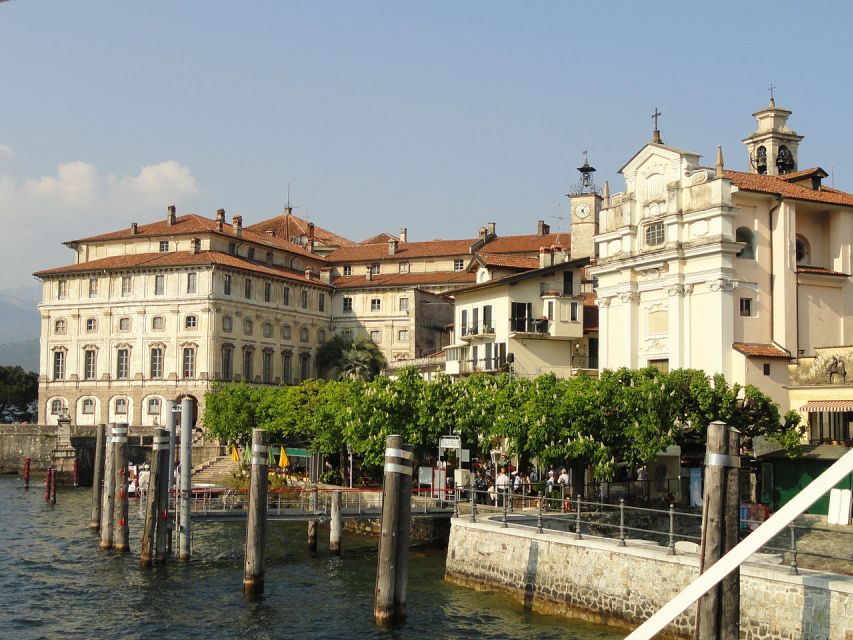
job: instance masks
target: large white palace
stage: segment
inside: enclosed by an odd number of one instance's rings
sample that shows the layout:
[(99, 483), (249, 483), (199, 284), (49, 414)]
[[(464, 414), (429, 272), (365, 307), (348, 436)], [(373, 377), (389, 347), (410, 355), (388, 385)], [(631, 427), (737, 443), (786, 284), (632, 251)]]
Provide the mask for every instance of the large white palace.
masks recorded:
[(164, 220), (66, 243), (75, 253), (73, 264), (36, 273), (43, 282), (39, 419), (51, 423), (66, 408), (78, 425), (120, 420), (148, 426), (163, 421), (164, 400), (189, 395), (200, 402), (213, 381), (242, 380), (260, 384), (295, 383), (318, 374), (313, 360), (318, 346), (334, 335), (372, 338), (391, 363), (405, 363), (446, 350), (446, 371), (455, 375), (512, 368), (520, 375), (594, 373), (600, 367), (689, 367), (726, 375), (728, 381), (755, 384), (782, 405), (809, 414), (812, 441), (849, 441), (853, 432), (853, 327), (853, 196), (826, 185), (827, 173), (818, 167), (800, 169), (800, 136), (786, 125), (791, 112), (771, 103), (755, 114), (758, 129), (745, 139), (747, 172), (727, 170), (718, 148), (713, 166), (700, 165), (700, 155), (663, 143), (659, 131), (621, 168), (625, 189), (613, 195), (592, 185), (590, 166), (581, 167), (582, 185), (571, 193), (571, 233), (553, 233), (541, 220), (534, 235), (498, 236), (492, 222), (469, 239), (410, 242), (405, 229), (356, 243), (298, 218), (287, 208), (283, 215), (244, 227), (240, 217), (180, 215), (171, 206)]

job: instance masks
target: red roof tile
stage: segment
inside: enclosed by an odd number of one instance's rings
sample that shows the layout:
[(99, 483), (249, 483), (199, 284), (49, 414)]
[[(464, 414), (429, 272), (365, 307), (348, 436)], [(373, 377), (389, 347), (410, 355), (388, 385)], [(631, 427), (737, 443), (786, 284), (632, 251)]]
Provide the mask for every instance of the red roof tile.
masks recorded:
[[(246, 227), (250, 230), (258, 233), (265, 234), (270, 231), (275, 232), (275, 237), (289, 242), (292, 237), (308, 236), (308, 221), (291, 214), (284, 214)], [(354, 246), (354, 242), (316, 225), (314, 231), (315, 242), (328, 247)]]
[(492, 266), (519, 269), (534, 269), (539, 267), (539, 259), (537, 258), (512, 255), (507, 255), (487, 253), (480, 253), (479, 257), (485, 262), (486, 266)]
[(248, 227), (243, 228), (239, 236), (234, 232), (232, 224), (224, 223), (220, 231), (217, 221), (195, 214), (186, 214), (181, 216), (177, 216), (174, 224), (170, 225), (164, 220), (152, 223), (138, 225), (136, 234), (132, 234), (130, 227), (122, 230), (97, 235), (66, 243), (71, 244), (79, 242), (106, 242), (116, 240), (127, 240), (133, 238), (185, 235), (211, 233), (228, 237), (237, 238), (262, 245), (282, 249), (305, 256), (310, 256), (319, 261), (324, 261), (322, 257), (310, 253), (304, 248), (281, 237), (276, 237), (255, 231)]
[(739, 352), (749, 357), (774, 358), (781, 358), (788, 359), (791, 357), (789, 353), (778, 347), (772, 344), (752, 343), (747, 343), (735, 342), (732, 347)]
[(326, 258), (334, 262), (371, 262), (387, 260), (398, 261), (416, 258), (461, 256), (468, 255), (470, 247), (477, 239), (466, 239), (464, 240), (436, 240), (432, 241), (399, 243), (395, 254), (389, 255), (387, 243), (363, 244), (353, 246), (343, 247), (331, 253)]
[(360, 242), (358, 244), (362, 245), (377, 244), (383, 243), (387, 245), (388, 240), (399, 240), (399, 238), (387, 233), (383, 232)]
[(447, 272), (410, 273), (406, 274), (384, 274), (374, 275), (369, 282), (364, 275), (356, 276), (345, 276), (334, 279), (333, 286), (341, 289), (356, 288), (385, 287), (412, 287), (422, 285), (458, 285), (474, 283), (476, 275), (465, 271)]
[(814, 176), (827, 177), (828, 174), (820, 167), (813, 167), (811, 168), (778, 176), (781, 179), (787, 182), (794, 182), (805, 178)]
[(803, 265), (797, 267), (797, 272), (802, 273), (818, 275), (823, 275), (841, 277), (850, 277), (850, 274), (847, 274), (829, 269), (820, 267)]
[(847, 193), (832, 189), (824, 189), (816, 190), (789, 182), (779, 177), (725, 170), (724, 175), (731, 180), (732, 184), (742, 190), (779, 195), (788, 198), (800, 200), (853, 207), (853, 194)]
[(189, 252), (175, 252), (131, 254), (102, 258), (72, 265), (39, 271), (33, 274), (37, 277), (66, 274), (106, 271), (116, 271), (128, 269), (152, 269), (173, 267), (218, 265), (260, 274), (324, 286), (330, 286), (316, 278), (306, 279), (303, 272), (299, 272), (276, 265), (266, 265), (221, 252), (202, 251), (197, 254)]
[(535, 234), (498, 237), (486, 244), (483, 249), (488, 253), (538, 253), (539, 247), (548, 247), (555, 245), (569, 251), (571, 241), (569, 232), (552, 233), (541, 236)]

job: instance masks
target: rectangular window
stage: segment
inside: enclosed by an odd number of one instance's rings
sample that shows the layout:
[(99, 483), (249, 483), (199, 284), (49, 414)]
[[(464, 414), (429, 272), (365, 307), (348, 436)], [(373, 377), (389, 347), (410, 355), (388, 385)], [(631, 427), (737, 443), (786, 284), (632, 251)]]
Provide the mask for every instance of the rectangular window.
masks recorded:
[(272, 355), (273, 355), (271, 351), (263, 351), (263, 360), (262, 379), (264, 383), (268, 384), (272, 382)]
[(129, 353), (128, 349), (117, 349), (116, 366), (116, 375), (117, 379), (124, 380), (128, 378), (129, 372)]
[(197, 281), (197, 275), (194, 271), (187, 274), (187, 293), (196, 293)]
[(372, 312), (376, 312), (381, 310), (381, 299), (375, 298), (371, 300), (371, 310)]
[(570, 305), (570, 320), (574, 322), (578, 321), (578, 303), (573, 301)]
[(123, 317), (119, 319), (119, 330), (123, 332), (129, 331), (131, 326), (131, 319), (128, 317)]
[(222, 348), (222, 363), (223, 379), (230, 380), (233, 378), (233, 349), (229, 346), (227, 346)]
[(264, 286), (264, 301), (268, 303), (271, 301), (271, 284), (269, 283), (265, 283)]
[(493, 343), (485, 343), (485, 354), (484, 367), (486, 370), (490, 370), (494, 369), (492, 357), (493, 351)]
[(150, 354), (150, 377), (153, 379), (158, 379), (163, 377), (163, 359), (164, 353), (162, 348), (156, 347), (158, 348), (152, 348)]
[(64, 351), (55, 351), (53, 359), (53, 380), (58, 381), (64, 379), (65, 353)]
[(351, 265), (344, 265), (342, 271), (342, 275), (347, 276), (353, 275), (352, 274), (352, 269)]
[(237, 253), (236, 246), (236, 242), (230, 242), (228, 246), (228, 253), (231, 255), (236, 255)]
[(164, 295), (165, 291), (165, 275), (156, 275), (155, 278), (155, 292), (154, 290), (155, 295)]
[(563, 271), (563, 294), (569, 296), (574, 295), (573, 278), (574, 280), (574, 272), (570, 271)]
[(302, 354), (300, 357), (300, 370), (301, 380), (307, 380), (310, 376), (310, 354)]
[(465, 336), (468, 332), (468, 310), (461, 310), (460, 336)]
[(149, 415), (160, 415), (160, 400), (156, 398), (152, 398), (148, 400), (148, 408), (147, 410)]
[(164, 317), (160, 316), (156, 316), (152, 318), (152, 330), (159, 331), (164, 329), (165, 325), (165, 321)]
[(88, 398), (83, 400), (83, 414), (94, 414), (95, 410), (95, 404), (94, 399)]
[(647, 226), (645, 231), (646, 243), (649, 246), (654, 246), (662, 244), (664, 241), (664, 226), (663, 222), (656, 222)]
[(57, 283), (57, 299), (67, 299), (67, 284), (68, 284), (66, 280), (58, 280)]
[(93, 298), (97, 296), (98, 288), (98, 278), (89, 278), (89, 289), (88, 293), (90, 298)]
[(225, 274), (223, 277), (223, 289), (224, 295), (231, 295), (231, 291), (232, 279), (230, 274)]
[(293, 383), (292, 372), (292, 354), (289, 352), (283, 352), (282, 355), (282, 376), (284, 383), (289, 384)]
[(84, 379), (89, 380), (94, 380), (96, 377), (96, 358), (97, 354), (95, 350), (86, 350), (84, 360)]
[(398, 270), (400, 274), (408, 274), (410, 271), (410, 263), (406, 262), (401, 262), (400, 264), (399, 262)]
[(127, 398), (117, 398), (115, 401), (115, 413), (119, 415), (127, 415)]
[(483, 332), (493, 332), (492, 317), (492, 305), (485, 305), (483, 308)]
[(246, 278), (244, 282), (244, 298), (251, 299), (252, 295), (252, 281), (250, 278)]
[(290, 305), (290, 287), (284, 286), (282, 290), (282, 303), (285, 307)]
[(475, 334), (479, 333), (479, 308), (474, 307), (472, 311), (472, 320), (471, 333)]
[(132, 292), (132, 278), (129, 276), (121, 276), (121, 295), (124, 297), (130, 296)]
[(751, 310), (751, 306), (752, 298), (740, 298), (740, 315), (743, 316), (748, 317), (752, 315)]
[(409, 333), (408, 329), (403, 329), (398, 331), (398, 341), (401, 342), (408, 342), (409, 338)]
[(369, 265), (368, 269), (370, 274), (373, 275), (379, 275), (380, 273), (380, 264), (378, 263), (374, 263), (370, 265)]
[(243, 380), (250, 382), (253, 380), (253, 349), (245, 349), (243, 352)]
[(454, 271), (460, 271), (464, 269), (464, 260), (460, 259), (455, 259), (454, 262)]
[(247, 256), (249, 260), (254, 260), (255, 258), (255, 248), (253, 247), (249, 247)]
[(308, 307), (309, 295), (307, 290), (302, 290), (301, 293), (301, 308), (304, 309), (308, 309)]
[(168, 252), (169, 250), (169, 241), (160, 241), (159, 244), (159, 251), (162, 252)]
[(342, 308), (343, 312), (353, 312), (353, 298), (349, 297), (344, 297), (342, 300)]
[(377, 330), (371, 330), (369, 333), (370, 338), (373, 342), (377, 344), (381, 342), (381, 332)]
[(399, 299), (399, 311), (402, 312), (408, 312), (409, 310), (409, 298), (405, 297)]
[(763, 375), (768, 376), (770, 375), (770, 364), (768, 363), (764, 363), (763, 366)]
[(325, 308), (325, 294), (323, 293), (319, 293), (318, 300), (318, 307), (320, 312), (324, 312)]
[(479, 367), (478, 350), (478, 345), (473, 345), (471, 349), (472, 357), (472, 367), (476, 368)]
[(669, 359), (659, 359), (657, 360), (648, 360), (648, 367), (653, 367), (664, 373), (669, 373)]
[(183, 378), (187, 379), (190, 378), (194, 378), (195, 374), (195, 351), (192, 347), (183, 348), (183, 355), (182, 359), (183, 365), (182, 369)]

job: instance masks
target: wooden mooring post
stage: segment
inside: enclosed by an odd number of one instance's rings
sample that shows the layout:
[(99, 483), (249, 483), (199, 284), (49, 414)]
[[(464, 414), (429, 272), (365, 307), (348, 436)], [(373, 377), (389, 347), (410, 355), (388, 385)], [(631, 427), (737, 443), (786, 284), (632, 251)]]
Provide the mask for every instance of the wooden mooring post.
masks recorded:
[(157, 532), (158, 528), (163, 528), (159, 523), (160, 492), (162, 488), (161, 477), (168, 463), (168, 448), (169, 444), (168, 435), (165, 429), (156, 429), (152, 445), (152, 453), (143, 532), (140, 549), (140, 568), (150, 568), (153, 562), (153, 558), (156, 553)]
[[(166, 497), (166, 507), (165, 511), (168, 511), (168, 503), (169, 493), (176, 489), (175, 466), (176, 455), (175, 454), (177, 439), (177, 432), (175, 412), (176, 405), (174, 400), (167, 400), (165, 403), (166, 417), (166, 427), (169, 433), (168, 467)], [(172, 551), (173, 537), (173, 519), (167, 520), (166, 539), (166, 554), (170, 555)], [(178, 496), (175, 492), (176, 513), (178, 511), (177, 504)]]
[(341, 491), (336, 490), (331, 493), (330, 522), (330, 530), (329, 549), (330, 555), (337, 556), (341, 555), (341, 536), (342, 526), (341, 503)]
[(252, 440), (250, 482), (249, 502), (248, 506), (243, 584), (243, 593), (247, 595), (263, 594), (264, 586), (264, 563), (268, 488), (269, 433), (260, 429), (253, 429)]
[(48, 501), (51, 506), (55, 506), (56, 500), (57, 470), (54, 468), (50, 468), (48, 471), (48, 480), (47, 484), (48, 488)]
[[(402, 473), (400, 479), (400, 489), (399, 514), (397, 526), (397, 551), (394, 593), (394, 617), (398, 622), (406, 618), (406, 612), (408, 570), (408, 563), (411, 521), (412, 481), (412, 471), (406, 473)], [(407, 461), (413, 466), (413, 446), (403, 443), (402, 449), (408, 456)]]
[(181, 401), (180, 464), (181, 469), (180, 500), (179, 551), (179, 562), (189, 562), (191, 554), (191, 507), (192, 485), (192, 420), (193, 406), (192, 399), (185, 397)]
[(120, 423), (113, 430), (115, 478), (115, 512), (114, 549), (119, 552), (129, 552), (129, 536), (128, 513), (129, 509), (128, 492), (128, 448), (127, 443), (128, 423)]
[(99, 531), (101, 524), (101, 513), (103, 484), (105, 433), (106, 426), (103, 424), (99, 424), (96, 429), (96, 440), (95, 453), (93, 463), (92, 510), (90, 528), (94, 531)]
[(108, 550), (112, 548), (114, 536), (114, 523), (113, 519), (115, 500), (114, 490), (115, 486), (115, 480), (114, 445), (112, 441), (115, 424), (110, 423), (110, 438), (105, 439), (105, 447), (102, 497), (101, 520), (100, 532), (101, 534), (99, 546), (101, 550)]
[(51, 467), (48, 467), (45, 473), (44, 490), (44, 500), (49, 503), (50, 499), (50, 477), (52, 469)]
[(171, 483), (171, 477), (173, 453), (174, 435), (169, 433), (167, 428), (165, 434), (160, 434), (160, 448), (155, 453), (159, 454), (159, 475), (155, 485), (149, 480), (149, 487), (157, 485), (157, 520), (155, 554), (155, 562), (159, 564), (165, 563), (169, 552), (169, 546), (171, 522), (169, 518), (169, 494)]
[[(413, 456), (410, 451), (404, 450), (402, 435), (388, 435), (386, 441), (381, 527), (374, 599), (374, 620), (378, 625), (401, 619), (405, 616), (405, 581), (407, 577), (408, 552), (400, 548), (401, 538), (400, 532), (402, 527), (409, 527), (409, 522), (401, 522), (401, 515), (410, 515), (410, 505), (408, 510), (402, 509), (402, 502), (411, 500), (410, 491), (403, 495), (403, 477), (408, 475), (410, 488)], [(402, 584), (403, 602), (397, 602)], [(405, 534), (406, 542), (409, 534)]]
[[(724, 422), (716, 421), (709, 424), (707, 438), (703, 494), (703, 523), (700, 559), (700, 573), (708, 569), (737, 544), (739, 511), (738, 497), (739, 441), (739, 431), (728, 429)], [(708, 638), (734, 640), (738, 639), (739, 619), (739, 570), (700, 597), (697, 607), (694, 638), (701, 640)], [(726, 587), (734, 589), (734, 593), (726, 593)]]
[(32, 457), (25, 457), (24, 460), (23, 473), (24, 489), (27, 490), (29, 489), (30, 481), (30, 477)]
[[(317, 537), (319, 525), (318, 520), (308, 520), (307, 537), (307, 541), (309, 552), (316, 555), (317, 549)], [(309, 499), (309, 507), (312, 513), (316, 513), (318, 504), (318, 491), (317, 487), (314, 487), (311, 492)]]

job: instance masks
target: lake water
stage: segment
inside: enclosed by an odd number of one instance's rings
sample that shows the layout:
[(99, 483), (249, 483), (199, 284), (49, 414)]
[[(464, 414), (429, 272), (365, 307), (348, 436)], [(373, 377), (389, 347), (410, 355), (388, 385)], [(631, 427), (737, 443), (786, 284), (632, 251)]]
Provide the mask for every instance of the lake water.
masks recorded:
[(134, 639), (186, 638), (223, 639), (321, 638), (430, 639), (440, 638), (589, 640), (622, 638), (614, 630), (531, 613), (506, 596), (474, 592), (444, 582), (444, 550), (411, 551), (406, 622), (392, 628), (377, 628), (372, 621), (377, 539), (344, 532), (342, 558), (327, 555), (328, 529), (321, 526), (319, 552), (313, 557), (306, 548), (306, 524), (269, 523), (265, 595), (254, 601), (241, 595), (244, 525), (207, 523), (194, 526), (193, 557), (188, 565), (171, 564), (147, 572), (138, 568), (139, 538), (142, 526), (135, 500), (131, 502), (131, 547), (134, 552), (122, 555), (98, 552), (96, 536), (90, 532), (91, 489), (59, 487), (56, 507), (47, 506), (39, 483), (26, 492), (15, 476), (0, 477), (0, 638), (31, 639), (75, 638)]

